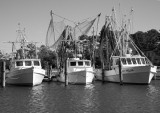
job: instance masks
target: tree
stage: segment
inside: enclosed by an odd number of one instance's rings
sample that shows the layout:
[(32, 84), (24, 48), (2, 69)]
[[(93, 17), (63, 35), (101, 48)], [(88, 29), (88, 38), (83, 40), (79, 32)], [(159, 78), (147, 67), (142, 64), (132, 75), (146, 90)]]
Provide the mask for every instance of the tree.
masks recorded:
[(143, 52), (147, 51), (151, 51), (157, 48), (157, 42), (160, 42), (160, 34), (157, 30), (153, 29), (150, 30), (146, 32), (139, 31), (134, 34), (131, 34), (131, 36), (135, 43)]
[(3, 56), (3, 55), (0, 49), (0, 60)]
[(27, 57), (32, 58), (36, 58), (36, 48), (35, 44), (31, 43), (27, 45)]
[(52, 66), (53, 68), (57, 67), (56, 59), (57, 61), (56, 57), (56, 53), (55, 52), (50, 50), (49, 48), (44, 45), (41, 45), (41, 47), (37, 49), (39, 49), (38, 55), (41, 60), (42, 64), (42, 68), (46, 68), (48, 66)]

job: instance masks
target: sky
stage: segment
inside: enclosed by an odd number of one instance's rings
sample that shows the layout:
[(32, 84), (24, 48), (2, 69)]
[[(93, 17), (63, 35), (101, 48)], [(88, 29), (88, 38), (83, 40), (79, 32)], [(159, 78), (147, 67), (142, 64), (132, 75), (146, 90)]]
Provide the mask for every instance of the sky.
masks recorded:
[(17, 31), (19, 27), (18, 24), (19, 22), (21, 29), (25, 28), (25, 33), (27, 37), (27, 40), (30, 41), (39, 42), (38, 46), (45, 44), (45, 40), (48, 27), (50, 19), (51, 19), (50, 12), (51, 10), (56, 14), (66, 18), (73, 21), (77, 22), (86, 18), (95, 16), (101, 13), (101, 14), (98, 25), (98, 32), (99, 32), (104, 24), (105, 20), (105, 16), (107, 16), (111, 15), (112, 9), (114, 7), (116, 11), (116, 14), (129, 15), (131, 8), (133, 9), (132, 20), (133, 25), (132, 28), (132, 32), (134, 33), (138, 31), (142, 31), (145, 32), (152, 29), (160, 30), (160, 0), (0, 0), (0, 50), (5, 53), (10, 53), (12, 48), (10, 43), (4, 43), (10, 41), (15, 41), (17, 38)]

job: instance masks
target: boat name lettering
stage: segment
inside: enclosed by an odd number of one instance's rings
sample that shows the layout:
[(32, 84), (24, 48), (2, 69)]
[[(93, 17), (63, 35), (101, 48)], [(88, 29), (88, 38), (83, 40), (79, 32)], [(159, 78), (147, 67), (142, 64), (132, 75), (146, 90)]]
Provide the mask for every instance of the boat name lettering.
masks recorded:
[(122, 72), (131, 72), (135, 70), (132, 69), (124, 69), (126, 70), (122, 70)]

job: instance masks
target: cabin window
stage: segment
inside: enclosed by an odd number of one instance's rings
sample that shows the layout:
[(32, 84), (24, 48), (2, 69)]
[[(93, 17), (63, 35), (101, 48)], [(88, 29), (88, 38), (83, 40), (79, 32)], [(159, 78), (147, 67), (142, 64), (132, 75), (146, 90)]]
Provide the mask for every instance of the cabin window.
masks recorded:
[(126, 59), (124, 58), (121, 59), (121, 60), (124, 65), (128, 64), (127, 63)]
[(31, 66), (31, 61), (25, 61), (25, 66)]
[(119, 59), (116, 59), (115, 61), (117, 66), (118, 64), (119, 66)]
[(128, 64), (132, 64), (132, 63), (130, 58), (127, 58), (127, 60)]
[(135, 57), (134, 59), (133, 57), (132, 60), (133, 64), (137, 64), (136, 61)]
[(16, 64), (16, 66), (23, 66), (23, 61), (17, 61)]
[(83, 66), (83, 61), (79, 61), (78, 64), (78, 66)]
[(140, 60), (141, 59), (137, 58), (136, 59), (139, 65), (140, 64), (141, 64)]
[(40, 65), (39, 61), (34, 61), (34, 66), (40, 66)]
[(145, 62), (144, 58), (141, 58), (142, 64), (145, 64)]
[(76, 66), (76, 62), (70, 62), (70, 66)]
[(149, 61), (146, 57), (145, 60), (146, 64), (149, 64)]
[(85, 61), (85, 65), (88, 66), (90, 66), (90, 62), (89, 61)]

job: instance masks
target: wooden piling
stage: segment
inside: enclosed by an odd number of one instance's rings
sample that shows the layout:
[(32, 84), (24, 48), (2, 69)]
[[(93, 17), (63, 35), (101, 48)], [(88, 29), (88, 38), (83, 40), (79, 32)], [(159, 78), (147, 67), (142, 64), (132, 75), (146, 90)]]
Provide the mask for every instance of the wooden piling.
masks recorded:
[(102, 82), (104, 83), (105, 82), (104, 77), (105, 77), (104, 72), (104, 68), (102, 66)]
[(123, 85), (123, 79), (122, 68), (121, 63), (121, 59), (119, 57), (119, 73), (120, 85)]
[(153, 79), (156, 80), (157, 79), (156, 75), (157, 76), (155, 73)]
[(66, 57), (65, 66), (65, 86), (69, 85), (68, 84), (68, 80), (67, 69), (67, 59)]
[(5, 71), (6, 67), (5, 69), (6, 63), (3, 59), (3, 61), (0, 61), (1, 67), (0, 71), (1, 69), (1, 83), (2, 87), (5, 87), (5, 82), (6, 84), (5, 79)]
[(52, 70), (52, 66), (49, 66), (48, 75), (48, 80), (51, 81), (51, 76)]

